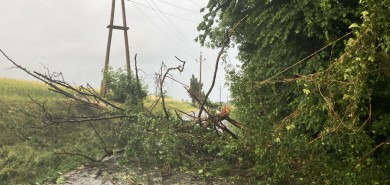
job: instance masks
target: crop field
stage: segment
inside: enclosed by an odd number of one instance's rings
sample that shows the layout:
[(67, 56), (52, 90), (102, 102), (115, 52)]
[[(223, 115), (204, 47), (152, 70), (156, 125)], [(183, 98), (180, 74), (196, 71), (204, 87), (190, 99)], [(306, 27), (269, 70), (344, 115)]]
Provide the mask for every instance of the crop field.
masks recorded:
[(37, 98), (57, 98), (61, 97), (61, 96), (48, 90), (49, 88), (48, 86), (40, 82), (32, 81), (21, 80), (5, 78), (0, 78), (0, 100), (18, 100), (16, 99), (22, 100), (29, 99), (28, 95), (29, 96)]

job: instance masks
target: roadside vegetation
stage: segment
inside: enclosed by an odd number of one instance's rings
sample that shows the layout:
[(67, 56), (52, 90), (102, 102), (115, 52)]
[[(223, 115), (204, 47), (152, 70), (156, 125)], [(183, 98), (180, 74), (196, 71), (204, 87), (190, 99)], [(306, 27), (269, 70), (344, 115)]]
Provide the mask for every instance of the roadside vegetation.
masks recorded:
[[(192, 120), (184, 120), (176, 114), (175, 108), (187, 112), (195, 109), (189, 104), (166, 98), (164, 90), (164, 80), (173, 70), (184, 71), (185, 61), (179, 60), (177, 67), (168, 67), (163, 64), (157, 77), (160, 93), (155, 97), (148, 97), (144, 86), (134, 74), (127, 74), (120, 70), (107, 72), (107, 97), (101, 97), (90, 87), (74, 88), (67, 83), (36, 73), (34, 77), (50, 85), (58, 94), (49, 93), (41, 84), (23, 85), (24, 82), (1, 79), (0, 96), (0, 137), (1, 141), (0, 152), (0, 181), (10, 183), (40, 183), (46, 180), (54, 182), (59, 173), (86, 162), (94, 162), (121, 151), (120, 165), (129, 166), (133, 160), (156, 168), (166, 177), (178, 172), (187, 173), (208, 183), (221, 178), (228, 184), (390, 184), (390, 72), (390, 16), (390, 1), (360, 0), (330, 0), (272, 1), (254, 0), (232, 1), (209, 0), (207, 7), (201, 10), (205, 13), (204, 20), (199, 26), (200, 35), (197, 39), (202, 45), (221, 49), (215, 62), (217, 67), (227, 47), (238, 46), (241, 67), (227, 71), (235, 108), (223, 107), (220, 112), (207, 106), (208, 96), (214, 87), (196, 97), (195, 88), (186, 87), (194, 104), (200, 107), (199, 115)], [(223, 124), (224, 120), (232, 123), (227, 127)], [(148, 109), (161, 100), (163, 104), (157, 103), (153, 110)], [(202, 111), (209, 117), (203, 118)], [(30, 99), (26, 94), (31, 90)]]
[(69, 104), (68, 100), (56, 93), (48, 91), (48, 86), (38, 82), (1, 78), (0, 81), (0, 150), (0, 184), (16, 184), (41, 183), (47, 180), (53, 180), (62, 173), (78, 166), (82, 163), (86, 162), (85, 158), (55, 154), (63, 149), (72, 150), (88, 151), (90, 155), (95, 156), (99, 154), (98, 149), (90, 146), (96, 146), (97, 140), (87, 125), (76, 125), (62, 124), (44, 125), (45, 120), (43, 118), (41, 109), (32, 100), (40, 102), (46, 102), (47, 109), (53, 110), (52, 114), (63, 118), (71, 113), (81, 116), (91, 110), (86, 109)]
[(237, 112), (237, 118), (243, 124), (242, 135), (237, 144), (231, 145), (237, 152), (235, 158), (239, 159), (238, 168), (248, 170), (253, 181), (262, 184), (390, 184), (390, 178), (390, 126), (390, 111), (389, 107), (390, 97), (390, 18), (387, 14), (390, 10), (390, 1), (360, 0), (330, 0), (270, 1), (254, 0), (230, 1), (210, 0), (208, 6), (203, 10), (206, 14), (203, 21), (198, 28), (201, 34), (197, 40), (205, 46), (221, 47), (228, 34), (231, 44), (238, 47), (241, 67), (230, 71), (231, 90)]

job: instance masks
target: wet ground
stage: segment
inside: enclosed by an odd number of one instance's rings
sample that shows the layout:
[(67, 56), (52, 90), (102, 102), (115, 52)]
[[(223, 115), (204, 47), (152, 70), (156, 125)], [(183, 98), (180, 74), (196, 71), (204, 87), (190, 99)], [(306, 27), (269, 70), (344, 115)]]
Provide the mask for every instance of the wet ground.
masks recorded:
[[(178, 173), (162, 174), (160, 169), (157, 168), (143, 167), (137, 162), (132, 162), (131, 164), (124, 166), (120, 166), (117, 162), (117, 157), (108, 158), (99, 163), (83, 165), (75, 169), (64, 174), (57, 180), (57, 184), (72, 185), (159, 185), (182, 184), (231, 184), (224, 182), (221, 178), (221, 180), (206, 181), (196, 176), (196, 173)], [(55, 183), (49, 183), (45, 185), (54, 185)]]

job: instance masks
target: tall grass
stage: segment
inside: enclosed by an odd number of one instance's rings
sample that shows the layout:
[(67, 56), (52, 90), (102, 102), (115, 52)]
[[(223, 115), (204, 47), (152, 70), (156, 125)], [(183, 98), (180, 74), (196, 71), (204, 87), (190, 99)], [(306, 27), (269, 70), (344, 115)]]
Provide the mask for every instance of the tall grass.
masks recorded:
[[(190, 104), (190, 103), (174, 99), (170, 98), (165, 98), (165, 100), (166, 106), (169, 111), (169, 112), (174, 113), (174, 110), (179, 110), (185, 112), (189, 112), (198, 110), (197, 109), (197, 108)], [(144, 102), (144, 104), (146, 108), (150, 108), (159, 98), (155, 96), (148, 96)], [(162, 113), (163, 111), (162, 107), (162, 103), (161, 99), (160, 99), (157, 104), (156, 108), (152, 111), (155, 112), (157, 112)]]
[[(39, 82), (11, 79), (5, 78), (0, 78), (0, 185), (5, 184), (28, 184), (41, 183), (48, 180), (53, 182), (59, 172), (65, 172), (85, 162), (84, 158), (75, 156), (57, 155), (53, 152), (59, 149), (63, 149), (71, 152), (74, 151), (94, 157), (103, 154), (100, 148), (100, 142), (93, 130), (87, 123), (71, 124), (54, 124), (46, 125), (44, 114), (39, 106), (32, 102), (28, 96), (39, 102), (45, 102), (45, 108), (50, 112), (54, 119), (62, 119), (70, 115), (77, 116), (84, 116), (92, 113), (96, 110), (80, 105), (72, 103), (61, 95), (52, 92), (48, 90), (48, 86)], [(105, 131), (109, 130), (109, 124), (101, 122), (94, 122), (96, 129), (100, 130), (101, 135), (104, 139), (108, 137)]]
[(37, 98), (44, 98), (42, 97), (51, 98), (56, 98), (61, 97), (60, 95), (52, 92), (48, 90), (49, 86), (43, 83), (34, 81), (20, 80), (0, 77), (0, 99), (7, 100), (24, 99), (28, 99), (28, 95), (29, 96)]

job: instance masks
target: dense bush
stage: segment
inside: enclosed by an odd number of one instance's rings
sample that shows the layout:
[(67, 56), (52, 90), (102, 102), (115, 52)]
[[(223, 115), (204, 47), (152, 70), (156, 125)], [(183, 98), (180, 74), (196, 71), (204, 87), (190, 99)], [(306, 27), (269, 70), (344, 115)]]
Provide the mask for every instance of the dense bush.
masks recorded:
[(369, 0), (353, 1), (323, 0), (277, 1), (246, 1), (210, 0), (204, 22), (198, 28), (202, 34), (198, 39), (202, 44), (219, 47), (227, 29), (231, 33), (233, 44), (238, 45), (241, 68), (230, 72), (231, 88), (240, 120), (243, 125), (242, 137), (235, 147), (239, 150), (238, 156), (241, 168), (251, 170), (253, 179), (262, 183), (281, 184), (359, 184), (363, 182), (369, 184), (390, 183), (389, 173), (390, 161), (388, 155), (390, 147), (390, 124), (388, 103), (390, 99), (389, 79), (390, 19), (388, 15), (390, 8), (390, 2)]
[(128, 75), (125, 71), (120, 68), (116, 71), (113, 71), (111, 67), (107, 73), (105, 77), (107, 86), (107, 97), (111, 100), (123, 103), (127, 101), (131, 104), (136, 105), (136, 104), (140, 104), (144, 100), (147, 95), (146, 88), (140, 81), (138, 85), (137, 80), (132, 74)]

